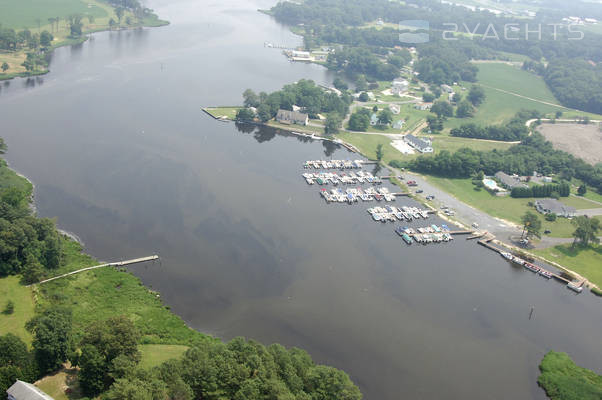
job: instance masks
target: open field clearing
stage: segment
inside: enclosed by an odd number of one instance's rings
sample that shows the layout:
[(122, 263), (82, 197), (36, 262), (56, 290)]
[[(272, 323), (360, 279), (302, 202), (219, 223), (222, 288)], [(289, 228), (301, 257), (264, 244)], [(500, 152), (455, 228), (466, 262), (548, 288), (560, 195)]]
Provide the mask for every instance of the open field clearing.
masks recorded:
[(597, 123), (588, 125), (564, 123), (558, 123), (556, 124), (543, 124), (537, 128), (557, 149), (562, 150), (582, 159), (591, 164), (602, 162), (602, 131)]

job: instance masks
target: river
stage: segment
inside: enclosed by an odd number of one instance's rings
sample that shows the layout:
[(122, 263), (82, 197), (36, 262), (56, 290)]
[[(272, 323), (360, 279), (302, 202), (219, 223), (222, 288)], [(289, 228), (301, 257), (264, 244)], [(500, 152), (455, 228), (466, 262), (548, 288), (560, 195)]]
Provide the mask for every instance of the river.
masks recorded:
[(104, 261), (160, 254), (163, 263), (131, 268), (144, 283), (161, 292), (163, 300), (192, 327), (226, 339), (239, 336), (304, 348), (318, 361), (346, 370), (368, 399), (545, 399), (536, 383), (540, 359), (550, 349), (568, 352), (578, 364), (602, 372), (602, 302), (587, 292), (577, 296), (561, 285), (510, 265), (491, 252), (461, 237), (446, 245), (405, 246), (393, 232), (393, 226), (371, 222), (365, 206), (326, 205), (318, 196), (318, 188), (307, 186), (300, 176), (304, 159), (356, 157), (344, 149), (264, 129), (238, 129), (234, 124), (217, 122), (200, 111), (200, 106), (240, 104), (244, 88), (269, 91), (305, 77), (329, 84), (333, 75), (316, 65), (290, 63), (276, 50), (263, 47), (264, 41), (289, 45), (300, 44), (300, 39), (256, 9), (271, 7), (271, 0), (229, 1), (154, 0), (151, 6), (172, 25), (160, 28), (95, 34), (88, 43), (55, 51), (50, 74), (36, 79), (19, 79), (0, 85), (1, 134), (9, 145), (9, 164), (36, 183), (36, 205), (40, 216), (57, 217), (59, 226), (83, 239), (86, 251)]

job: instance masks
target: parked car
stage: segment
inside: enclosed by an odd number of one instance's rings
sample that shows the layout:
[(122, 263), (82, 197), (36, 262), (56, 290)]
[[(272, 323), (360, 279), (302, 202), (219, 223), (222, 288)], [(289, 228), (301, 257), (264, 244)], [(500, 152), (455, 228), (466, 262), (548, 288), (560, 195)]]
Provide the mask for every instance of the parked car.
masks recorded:
[(432, 200), (436, 197), (433, 195), (429, 195), (425, 197), (427, 198), (425, 199), (430, 200)]
[(416, 190), (415, 194), (416, 192), (416, 194), (423, 193), (423, 190), (421, 189), (417, 190)]
[(478, 228), (479, 226), (479, 224), (475, 222), (473, 222), (472, 227), (474, 228)]
[(547, 229), (549, 230), (545, 230), (544, 233), (545, 234), (550, 234), (551, 232), (551, 230)]

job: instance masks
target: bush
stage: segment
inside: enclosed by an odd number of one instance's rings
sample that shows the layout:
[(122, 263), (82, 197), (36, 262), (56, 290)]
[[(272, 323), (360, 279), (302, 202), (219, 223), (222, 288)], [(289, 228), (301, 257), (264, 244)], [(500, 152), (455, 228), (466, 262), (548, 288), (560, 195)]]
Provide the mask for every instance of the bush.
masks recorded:
[(14, 302), (11, 300), (9, 300), (6, 305), (4, 310), (3, 313), (7, 315), (13, 314), (14, 310)]
[(557, 216), (555, 213), (547, 213), (545, 216), (546, 221), (554, 222), (556, 220)]

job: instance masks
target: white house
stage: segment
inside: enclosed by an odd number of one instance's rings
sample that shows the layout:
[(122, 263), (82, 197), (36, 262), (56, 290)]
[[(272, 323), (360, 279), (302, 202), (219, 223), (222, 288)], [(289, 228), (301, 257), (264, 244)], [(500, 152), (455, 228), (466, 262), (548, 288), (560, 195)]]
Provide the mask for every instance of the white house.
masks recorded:
[(54, 400), (54, 399), (35, 386), (26, 382), (18, 380), (6, 391), (8, 400)]
[(446, 84), (443, 84), (440, 86), (443, 91), (447, 93), (453, 93), (453, 88), (450, 86)]
[(400, 78), (395, 78), (397, 79), (393, 80), (391, 88), (391, 92), (395, 95), (401, 95), (407, 92), (409, 87), (409, 83), (407, 80)]
[(412, 147), (422, 153), (432, 153), (433, 151), (431, 140), (419, 138), (410, 134), (404, 136), (404, 141)]

